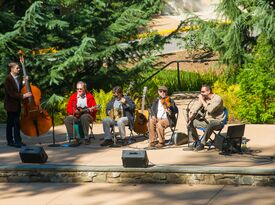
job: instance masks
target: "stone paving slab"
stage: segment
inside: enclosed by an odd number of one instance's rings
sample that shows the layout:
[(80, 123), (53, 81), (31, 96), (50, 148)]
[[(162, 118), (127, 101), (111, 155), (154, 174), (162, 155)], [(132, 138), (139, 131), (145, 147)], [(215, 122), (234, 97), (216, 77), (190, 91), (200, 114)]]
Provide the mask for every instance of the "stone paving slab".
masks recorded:
[(145, 204), (143, 205), (155, 204), (164, 205), (169, 204), (174, 205), (205, 204), (212, 205), (210, 204), (255, 205), (261, 204), (270, 205), (274, 204), (275, 198), (274, 193), (275, 187), (226, 186), (218, 185), (195, 185), (173, 184), (113, 184), (99, 183), (95, 184), (91, 183), (79, 184), (75, 183), (71, 184), (67, 183), (12, 183), (0, 183), (0, 189), (1, 193), (0, 198), (0, 204), (19, 205), (28, 205), (32, 204), (39, 205), (70, 205), (74, 204), (83, 205), (129, 205), (127, 204), (136, 205)]

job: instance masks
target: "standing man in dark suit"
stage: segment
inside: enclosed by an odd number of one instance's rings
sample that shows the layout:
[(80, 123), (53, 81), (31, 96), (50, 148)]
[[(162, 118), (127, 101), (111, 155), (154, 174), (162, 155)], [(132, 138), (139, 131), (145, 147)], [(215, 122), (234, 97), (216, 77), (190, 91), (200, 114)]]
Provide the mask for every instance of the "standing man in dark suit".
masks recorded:
[[(14, 146), (18, 148), (19, 148), (25, 144), (22, 143), (22, 139), (20, 135), (20, 120), (21, 104), (21, 100), (28, 97), (32, 96), (32, 93), (28, 92), (24, 94), (20, 93), (22, 86), (22, 82), (19, 75), (20, 71), (19, 65), (16, 63), (12, 62), (8, 64), (8, 67), (10, 72), (6, 78), (5, 81), (4, 85), (5, 89), (4, 108), (5, 108), (7, 112), (7, 116), (6, 137), (8, 146)], [(14, 130), (11, 129), (14, 128)]]

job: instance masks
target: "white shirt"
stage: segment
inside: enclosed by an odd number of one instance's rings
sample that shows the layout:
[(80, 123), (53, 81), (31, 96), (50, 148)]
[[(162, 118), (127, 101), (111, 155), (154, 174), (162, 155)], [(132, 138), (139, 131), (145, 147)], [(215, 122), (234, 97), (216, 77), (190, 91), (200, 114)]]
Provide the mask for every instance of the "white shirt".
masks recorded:
[(81, 107), (82, 108), (89, 107), (87, 105), (87, 101), (86, 94), (82, 95), (84, 96), (77, 95), (77, 107)]
[(11, 72), (11, 74), (15, 81), (17, 86), (18, 91), (20, 91), (19, 88), (20, 90), (19, 80), (19, 76), (14, 76)]
[(167, 115), (162, 104), (160, 100), (158, 100), (158, 107), (157, 118), (160, 119), (166, 119), (167, 117)]

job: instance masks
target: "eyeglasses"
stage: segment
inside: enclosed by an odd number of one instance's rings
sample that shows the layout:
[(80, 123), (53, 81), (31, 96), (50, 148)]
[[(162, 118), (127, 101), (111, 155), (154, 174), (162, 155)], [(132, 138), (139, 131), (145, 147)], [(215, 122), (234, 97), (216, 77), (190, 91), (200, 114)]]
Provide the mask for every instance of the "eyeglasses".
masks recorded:
[(77, 88), (77, 90), (83, 90), (83, 88)]
[(159, 90), (159, 92), (163, 92), (166, 93), (166, 91), (164, 90)]

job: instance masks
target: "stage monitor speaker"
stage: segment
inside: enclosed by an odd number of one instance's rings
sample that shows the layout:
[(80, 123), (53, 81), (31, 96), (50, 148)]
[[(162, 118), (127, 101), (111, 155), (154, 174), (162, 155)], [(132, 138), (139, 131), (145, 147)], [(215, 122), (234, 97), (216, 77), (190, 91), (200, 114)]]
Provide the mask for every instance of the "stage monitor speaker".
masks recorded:
[(20, 155), (21, 161), (24, 163), (45, 163), (47, 161), (48, 157), (48, 156), (44, 150), (43, 147), (35, 146), (25, 146), (23, 147), (22, 147), (19, 153)]
[(148, 167), (149, 160), (148, 159), (147, 154), (145, 150), (123, 150), (122, 153), (122, 157), (123, 167), (140, 168), (144, 168)]

